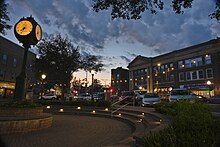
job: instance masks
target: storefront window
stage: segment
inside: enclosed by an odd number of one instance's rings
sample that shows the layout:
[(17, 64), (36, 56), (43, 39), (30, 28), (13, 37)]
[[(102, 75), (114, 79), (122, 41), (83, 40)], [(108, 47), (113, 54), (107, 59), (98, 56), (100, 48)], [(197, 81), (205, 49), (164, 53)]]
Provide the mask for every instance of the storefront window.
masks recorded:
[(186, 75), (186, 80), (189, 81), (191, 80), (191, 76), (190, 72), (187, 72)]

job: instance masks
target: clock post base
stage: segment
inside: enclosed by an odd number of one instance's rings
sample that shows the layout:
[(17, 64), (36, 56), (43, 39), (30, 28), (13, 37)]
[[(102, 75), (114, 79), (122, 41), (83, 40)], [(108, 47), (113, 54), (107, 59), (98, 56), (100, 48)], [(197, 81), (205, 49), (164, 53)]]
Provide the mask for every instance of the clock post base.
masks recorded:
[(20, 74), (16, 79), (15, 91), (14, 95), (14, 99), (19, 99), (20, 100), (25, 99), (25, 89), (26, 85), (25, 82), (26, 84), (25, 80), (26, 82), (25, 74)]

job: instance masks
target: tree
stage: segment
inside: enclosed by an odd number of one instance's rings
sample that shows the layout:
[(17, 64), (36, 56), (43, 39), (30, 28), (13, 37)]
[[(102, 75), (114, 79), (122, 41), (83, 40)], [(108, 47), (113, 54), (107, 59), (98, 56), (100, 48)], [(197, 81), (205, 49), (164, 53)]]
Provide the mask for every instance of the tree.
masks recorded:
[(8, 15), (7, 7), (7, 3), (6, 5), (5, 0), (0, 0), (0, 34), (6, 35), (5, 34), (5, 30), (12, 28), (11, 27), (11, 26), (7, 24), (7, 21), (10, 21), (10, 19)]
[[(153, 14), (156, 14), (158, 10), (163, 10), (164, 6), (164, 0), (94, 0), (93, 6), (93, 10), (97, 12), (99, 12), (101, 10), (106, 10), (110, 8), (111, 8), (111, 13), (112, 19), (118, 18), (129, 19), (139, 19), (141, 18), (141, 14), (145, 11), (149, 11)], [(172, 7), (174, 12), (178, 14), (179, 14), (183, 13), (183, 9), (192, 7), (193, 0), (172, 0), (171, 8)], [(215, 0), (216, 5), (215, 10), (212, 14), (208, 15), (213, 19), (213, 18), (216, 19), (218, 22), (220, 19), (220, 0)]]
[(97, 72), (102, 70), (103, 65), (99, 57), (97, 56), (88, 54), (88, 55), (83, 56), (81, 59), (81, 63), (80, 68), (84, 70), (86, 73), (86, 79), (85, 77), (86, 81), (86, 89), (87, 87), (88, 81), (87, 83), (88, 72), (91, 72), (93, 70)]
[(70, 81), (72, 78), (72, 73), (76, 71), (79, 67), (80, 61), (80, 55), (78, 49), (73, 47), (72, 43), (71, 42), (67, 37), (63, 38), (60, 34), (56, 35), (52, 35), (47, 38), (43, 39), (37, 46), (40, 56), (38, 60), (37, 58), (36, 68), (38, 71), (38, 78), (43, 73), (47, 74), (47, 81), (55, 85), (56, 84), (60, 85), (62, 89), (62, 94), (64, 94), (70, 87)]

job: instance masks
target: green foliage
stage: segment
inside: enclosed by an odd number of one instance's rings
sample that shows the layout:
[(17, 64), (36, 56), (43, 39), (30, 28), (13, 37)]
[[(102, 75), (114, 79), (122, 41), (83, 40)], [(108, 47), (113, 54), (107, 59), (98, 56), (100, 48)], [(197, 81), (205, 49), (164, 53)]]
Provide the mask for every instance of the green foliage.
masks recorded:
[[(215, 140), (215, 135), (216, 135), (214, 130), (215, 126), (215, 122), (212, 116), (209, 106), (206, 105), (202, 103), (197, 102), (185, 101), (180, 101), (178, 102), (166, 103), (162, 103), (155, 106), (156, 110), (162, 113), (167, 114), (172, 116), (172, 122), (170, 126), (166, 129), (155, 134), (151, 134), (147, 137), (144, 139), (147, 146), (202, 146), (211, 146), (214, 144)], [(168, 140), (164, 140), (165, 137)]]
[(5, 30), (12, 28), (11, 27), (7, 22), (8, 21), (10, 21), (8, 14), (7, 7), (8, 6), (5, 2), (5, 0), (0, 0), (0, 33), (4, 35), (5, 35)]
[(8, 102), (2, 103), (0, 104), (0, 108), (36, 108), (42, 106), (39, 104), (28, 101), (10, 101)]
[[(96, 12), (103, 10), (111, 9), (111, 13), (112, 19), (119, 18), (128, 19), (139, 19), (141, 18), (141, 14), (146, 11), (150, 11), (150, 13), (155, 14), (156, 14), (158, 10), (163, 10), (164, 8), (164, 3), (169, 3), (165, 0), (94, 0), (93, 9)], [(180, 14), (184, 12), (183, 9), (190, 8), (192, 7), (193, 1), (194, 0), (172, 0), (170, 5), (175, 13)], [(215, 10), (212, 14), (208, 15), (213, 19), (213, 18), (219, 21), (220, 19), (220, 2), (219, 0), (215, 0), (216, 4)]]

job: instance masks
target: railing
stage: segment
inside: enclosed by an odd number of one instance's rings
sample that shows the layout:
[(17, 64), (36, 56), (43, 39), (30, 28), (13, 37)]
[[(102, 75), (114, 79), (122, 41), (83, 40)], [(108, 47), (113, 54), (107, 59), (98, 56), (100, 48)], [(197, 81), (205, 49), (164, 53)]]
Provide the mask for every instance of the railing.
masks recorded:
[[(131, 104), (133, 103), (129, 102), (128, 103), (123, 105), (115, 110), (111, 112), (111, 117), (112, 117), (114, 113), (121, 109), (130, 104)], [(128, 98), (129, 97), (125, 97), (125, 98), (118, 101), (112, 104), (111, 107), (112, 107), (124, 100)], [(134, 106), (134, 101), (133, 104)]]
[(119, 110), (132, 103), (128, 103), (124, 105), (115, 110), (111, 112), (111, 117), (113, 117), (113, 114)]

